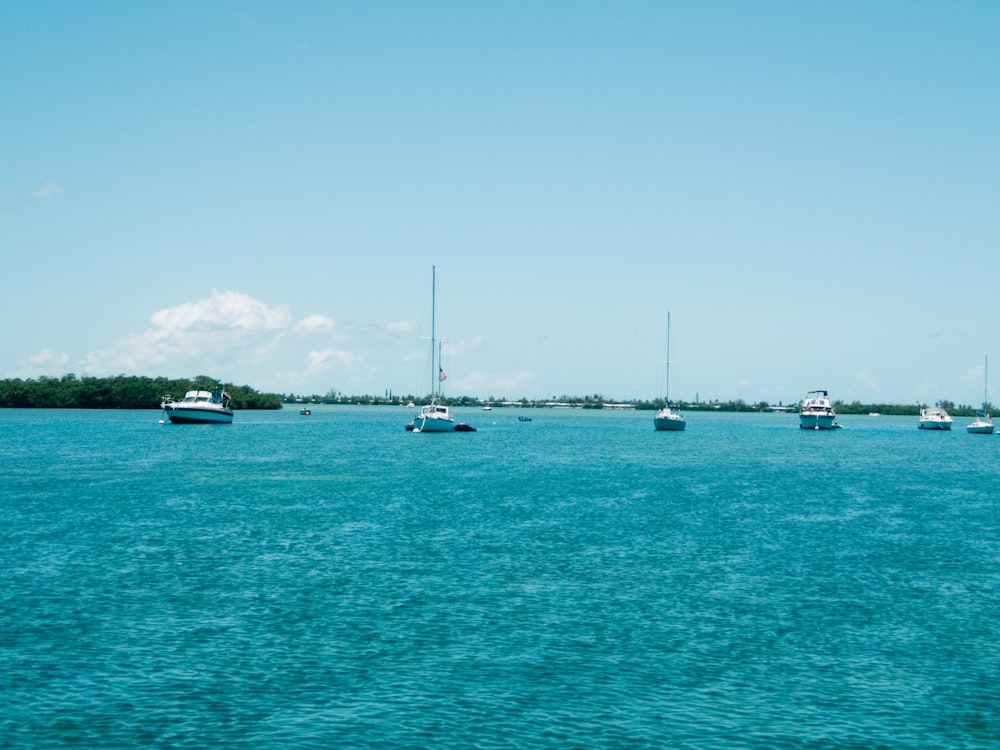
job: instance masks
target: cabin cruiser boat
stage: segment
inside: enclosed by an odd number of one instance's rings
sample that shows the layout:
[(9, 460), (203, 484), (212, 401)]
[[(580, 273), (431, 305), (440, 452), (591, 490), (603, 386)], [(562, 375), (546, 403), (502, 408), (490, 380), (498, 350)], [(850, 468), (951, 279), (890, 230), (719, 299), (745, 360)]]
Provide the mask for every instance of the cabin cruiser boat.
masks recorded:
[(232, 423), (233, 417), (233, 412), (229, 407), (230, 394), (224, 391), (192, 390), (187, 392), (182, 400), (176, 401), (167, 396), (161, 404), (161, 408), (165, 416), (173, 423)]
[(840, 427), (836, 420), (836, 414), (826, 390), (817, 390), (808, 392), (803, 402), (800, 414), (800, 428), (820, 430), (833, 429)]
[(951, 430), (953, 420), (945, 409), (937, 407), (928, 407), (926, 408), (921, 408), (918, 423), (918, 429), (937, 430)]

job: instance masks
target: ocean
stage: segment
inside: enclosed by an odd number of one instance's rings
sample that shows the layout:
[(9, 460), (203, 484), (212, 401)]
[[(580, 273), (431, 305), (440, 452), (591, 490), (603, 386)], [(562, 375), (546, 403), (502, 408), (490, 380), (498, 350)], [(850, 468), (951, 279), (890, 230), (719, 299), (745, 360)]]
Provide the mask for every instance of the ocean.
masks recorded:
[(689, 413), (686, 432), (654, 432), (651, 411), (455, 410), (475, 433), (413, 434), (403, 429), (413, 412), (404, 408), (314, 406), (311, 414), (237, 411), (233, 425), (159, 425), (159, 411), (0, 410), (0, 747), (355, 748), (1000, 748), (1000, 438), (966, 434), (962, 418), (951, 433), (917, 431), (915, 418), (841, 416), (841, 431), (800, 431), (796, 415)]

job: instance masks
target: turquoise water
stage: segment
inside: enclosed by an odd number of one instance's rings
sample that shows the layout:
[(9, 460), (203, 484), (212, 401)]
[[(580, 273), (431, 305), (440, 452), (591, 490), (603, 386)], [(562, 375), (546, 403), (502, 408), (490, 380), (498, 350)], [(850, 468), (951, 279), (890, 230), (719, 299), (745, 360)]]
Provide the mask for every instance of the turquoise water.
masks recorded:
[(233, 426), (160, 426), (158, 411), (0, 411), (0, 747), (375, 747), (448, 748), (999, 747), (1000, 738), (1000, 438), (917, 431), (914, 418), (840, 417), (845, 429), (833, 432), (799, 431), (795, 415), (689, 414), (686, 433), (654, 432), (651, 412), (532, 411), (532, 422), (518, 422), (519, 410), (457, 412), (477, 433), (418, 436), (405, 431), (407, 409), (316, 407), (311, 414), (238, 412)]

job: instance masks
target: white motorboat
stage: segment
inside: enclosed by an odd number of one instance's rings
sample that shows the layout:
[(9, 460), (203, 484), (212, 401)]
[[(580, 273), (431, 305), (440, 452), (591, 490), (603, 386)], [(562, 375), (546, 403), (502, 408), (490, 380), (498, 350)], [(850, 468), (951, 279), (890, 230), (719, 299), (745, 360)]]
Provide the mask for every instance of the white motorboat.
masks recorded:
[(918, 429), (950, 431), (953, 423), (952, 418), (945, 409), (937, 407), (921, 408), (918, 423)]
[(167, 396), (161, 404), (161, 408), (166, 418), (172, 423), (184, 424), (201, 423), (214, 423), (231, 424), (233, 419), (233, 412), (229, 407), (230, 394), (225, 391), (192, 390), (187, 392), (182, 400), (176, 401)]
[(686, 419), (672, 407), (669, 398), (669, 377), (670, 355), (670, 315), (668, 311), (667, 324), (667, 345), (666, 368), (666, 378), (664, 408), (654, 416), (654, 430), (663, 431), (681, 431), (686, 429)]
[(836, 422), (836, 415), (835, 410), (828, 396), (828, 390), (815, 390), (807, 393), (806, 397), (803, 401), (799, 416), (800, 420), (800, 428), (818, 430), (836, 429), (841, 426)]
[(966, 427), (968, 433), (973, 434), (992, 434), (996, 431), (991, 416), (987, 409), (989, 408), (988, 393), (988, 354), (984, 359), (984, 391), (983, 410), (978, 412), (975, 420)]

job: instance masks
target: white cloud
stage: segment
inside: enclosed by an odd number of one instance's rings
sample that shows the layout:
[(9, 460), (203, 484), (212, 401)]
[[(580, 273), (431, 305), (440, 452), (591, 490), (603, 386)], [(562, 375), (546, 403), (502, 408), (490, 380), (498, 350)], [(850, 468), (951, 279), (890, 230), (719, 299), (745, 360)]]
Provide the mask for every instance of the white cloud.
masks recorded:
[(63, 365), (69, 361), (69, 356), (61, 352), (55, 352), (50, 349), (46, 349), (41, 352), (29, 358), (28, 363), (33, 366), (42, 367), (52, 365)]
[[(921, 398), (921, 400), (926, 400), (939, 391), (938, 383), (928, 380), (924, 380), (915, 387), (914, 390), (915, 394)], [(934, 398), (938, 398), (936, 395)]]
[(338, 363), (346, 367), (351, 367), (355, 365), (357, 358), (353, 353), (346, 351), (328, 348), (320, 351), (311, 351), (308, 355), (308, 363), (305, 375), (313, 375), (328, 371), (330, 370), (332, 366)]
[[(85, 353), (58, 354), (53, 347), (20, 364), (24, 371), (17, 376), (58, 375), (70, 372), (91, 376), (128, 375), (176, 377), (211, 376), (226, 383), (247, 384), (262, 391), (324, 393), (334, 388), (341, 391), (361, 393), (384, 388), (408, 388), (415, 371), (401, 362), (409, 351), (419, 350), (419, 357), (427, 357), (427, 347), (417, 340), (408, 341), (416, 327), (406, 322), (379, 323), (337, 322), (317, 312), (298, 319), (286, 305), (272, 305), (241, 292), (213, 290), (207, 297), (151, 312), (147, 326)], [(493, 391), (515, 392), (519, 377), (506, 377), (489, 384)], [(480, 345), (480, 338), (455, 342), (456, 351)]]
[(41, 199), (49, 199), (57, 196), (63, 193), (63, 188), (57, 183), (55, 181), (49, 180), (34, 191), (35, 197)]
[(470, 339), (464, 339), (452, 341), (447, 340), (443, 341), (443, 353), (451, 357), (464, 354), (482, 345), (483, 341), (483, 336), (476, 336)]
[(303, 334), (310, 334), (333, 330), (336, 325), (334, 321), (325, 316), (317, 314), (312, 314), (301, 320), (295, 326), (295, 332)]
[(453, 382), (449, 379), (450, 387), (456, 393), (472, 395), (516, 398), (522, 395), (521, 389), (532, 381), (535, 375), (530, 371), (523, 371), (507, 373), (486, 373), (478, 371), (458, 378)]
[(84, 360), (85, 371), (97, 374), (119, 373), (178, 376), (185, 374), (217, 374), (223, 377), (238, 378), (240, 370), (251, 369), (259, 361), (267, 359), (291, 325), (291, 314), (286, 307), (272, 308), (246, 294), (231, 291), (221, 292), (213, 290), (209, 298), (157, 311), (151, 315), (152, 327), (141, 333), (132, 335), (116, 342), (104, 350), (87, 354)]
[(58, 376), (66, 374), (66, 365), (70, 360), (69, 355), (63, 352), (58, 352), (51, 349), (45, 349), (18, 363), (18, 370), (16, 374), (10, 374), (11, 377), (33, 378), (41, 376)]
[(204, 300), (158, 311), (150, 317), (155, 327), (153, 336), (167, 338), (194, 333), (234, 331), (274, 331), (288, 328), (292, 316), (286, 307), (269, 308), (263, 303), (245, 294), (231, 291), (219, 292), (213, 289), (211, 296)]
[(960, 381), (964, 383), (980, 383), (984, 380), (985, 366), (985, 362), (984, 364), (975, 366), (969, 369), (964, 373), (960, 375)]
[(879, 390), (879, 384), (866, 368), (856, 372), (857, 386), (869, 390)]

